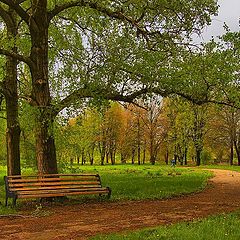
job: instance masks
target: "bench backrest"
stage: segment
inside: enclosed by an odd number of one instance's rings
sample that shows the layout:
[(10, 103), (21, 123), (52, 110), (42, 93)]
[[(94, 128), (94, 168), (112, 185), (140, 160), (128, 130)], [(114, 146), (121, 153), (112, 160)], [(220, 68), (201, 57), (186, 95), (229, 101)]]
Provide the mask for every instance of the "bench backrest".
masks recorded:
[(5, 180), (6, 191), (10, 192), (23, 191), (31, 189), (32, 190), (41, 190), (56, 189), (79, 188), (83, 189), (86, 188), (97, 188), (102, 187), (100, 177), (98, 174), (44, 174), (46, 175), (26, 176), (21, 175), (17, 176), (8, 176), (4, 178)]

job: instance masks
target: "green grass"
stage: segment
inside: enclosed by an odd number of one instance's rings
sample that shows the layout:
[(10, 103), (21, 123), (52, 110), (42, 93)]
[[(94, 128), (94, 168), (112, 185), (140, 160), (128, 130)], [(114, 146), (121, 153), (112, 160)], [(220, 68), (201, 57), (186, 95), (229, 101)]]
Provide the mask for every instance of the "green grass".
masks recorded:
[(11, 214), (16, 212), (16, 210), (12, 208), (7, 208), (4, 206), (5, 202), (5, 187), (4, 183), (3, 176), (6, 175), (6, 167), (0, 166), (0, 215), (2, 215)]
[(111, 200), (130, 200), (153, 199), (168, 198), (170, 197), (199, 191), (205, 188), (207, 183), (208, 178), (212, 176), (212, 174), (206, 171), (183, 168), (172, 168), (168, 166), (153, 165), (116, 165), (114, 166), (109, 165), (105, 166), (82, 166), (67, 170), (74, 172), (92, 172), (100, 174), (102, 181), (102, 185), (111, 187), (112, 191), (112, 195)]
[(228, 170), (240, 172), (240, 166), (232, 165), (233, 166), (227, 165), (203, 165), (196, 168), (203, 169), (217, 169)]
[(146, 229), (138, 231), (132, 232), (127, 232), (120, 234), (115, 234), (103, 236), (97, 236), (90, 239), (93, 240), (194, 240), (240, 240), (240, 227), (239, 229), (240, 221), (240, 213), (232, 213), (234, 214), (222, 215), (208, 218), (200, 221), (196, 221), (189, 223), (181, 223), (168, 226), (161, 226), (156, 228)]
[[(212, 175), (210, 172), (197, 169), (183, 168), (172, 168), (168, 166), (162, 166), (158, 165), (154, 166), (150, 165), (118, 165), (110, 166), (112, 165), (102, 166), (75, 166), (74, 167), (62, 169), (62, 172), (70, 172), (75, 173), (92, 172), (100, 174), (102, 181), (102, 185), (111, 187), (112, 191), (112, 195), (110, 201), (127, 200), (159, 199), (166, 198), (199, 191), (205, 188), (208, 180)], [(5, 192), (3, 180), (3, 177), (6, 173), (6, 168), (0, 166), (0, 200), (2, 204), (4, 204)], [(0, 214), (6, 212), (12, 213), (15, 209), (7, 208), (0, 204)], [(31, 174), (29, 168), (24, 174)], [(18, 200), (18, 207), (22, 202)], [(81, 200), (82, 198), (78, 196), (77, 199)]]

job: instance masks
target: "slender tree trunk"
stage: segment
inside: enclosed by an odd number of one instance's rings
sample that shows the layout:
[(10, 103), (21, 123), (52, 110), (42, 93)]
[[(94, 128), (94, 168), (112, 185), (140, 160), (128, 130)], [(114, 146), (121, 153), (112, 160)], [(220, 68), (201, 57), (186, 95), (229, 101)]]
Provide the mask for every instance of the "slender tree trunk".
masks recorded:
[(238, 162), (238, 166), (240, 166), (240, 147), (239, 149), (237, 141), (234, 141), (234, 145), (237, 156)]
[(101, 152), (101, 165), (104, 165), (105, 154), (105, 150), (104, 152)]
[(155, 164), (154, 151), (154, 146), (152, 134), (151, 133), (150, 146), (150, 153), (149, 151), (150, 157), (150, 162), (153, 166)]
[(229, 164), (232, 165), (233, 165), (234, 152), (234, 148), (233, 141), (231, 141), (230, 153), (230, 157)]
[(165, 162), (167, 166), (169, 163), (169, 152), (167, 147), (165, 155)]
[(186, 147), (185, 146), (184, 159), (184, 164), (187, 165), (188, 164), (187, 159), (188, 148)]
[(146, 145), (144, 143), (143, 156), (142, 163), (144, 166), (146, 159)]
[(109, 151), (107, 151), (106, 154), (106, 164), (110, 163), (109, 162)]
[(82, 158), (81, 164), (84, 165), (86, 161), (85, 153), (84, 148), (81, 152), (81, 160)]
[[(6, 102), (6, 110), (7, 126), (6, 133), (7, 155), (7, 175), (21, 175), (20, 156), (20, 126), (18, 118), (18, 101), (17, 78), (17, 60), (10, 57), (6, 57), (6, 76), (4, 80), (4, 90)], [(14, 39), (17, 35), (17, 25), (15, 17), (14, 12), (9, 10), (9, 13), (11, 17), (12, 21), (7, 24), (7, 32), (9, 39)], [(17, 48), (13, 47), (12, 51), (17, 53)]]
[(201, 151), (202, 150), (198, 149), (196, 151), (196, 165), (199, 166), (200, 166), (201, 162)]
[(6, 95), (5, 100), (6, 98), (6, 108), (7, 126), (6, 133), (7, 153), (7, 163), (8, 175), (21, 175), (20, 158), (20, 146), (19, 148), (20, 142), (20, 125), (18, 119), (18, 100), (17, 87), (16, 70), (17, 62), (13, 59), (7, 58), (7, 64), (6, 62), (7, 70), (7, 76), (5, 80), (6, 87), (8, 91), (9, 95)]
[(135, 162), (135, 149), (133, 147), (132, 151), (132, 155), (131, 162), (133, 165)]
[(99, 150), (101, 161), (101, 165), (104, 165), (104, 163), (106, 152), (106, 144), (105, 140), (101, 142), (99, 142)]
[(138, 150), (137, 148), (138, 152), (137, 150), (138, 160), (138, 165), (141, 165), (141, 153), (140, 144), (138, 144)]
[(127, 163), (126, 162), (125, 154), (122, 152), (120, 153), (121, 157), (121, 163), (123, 164)]

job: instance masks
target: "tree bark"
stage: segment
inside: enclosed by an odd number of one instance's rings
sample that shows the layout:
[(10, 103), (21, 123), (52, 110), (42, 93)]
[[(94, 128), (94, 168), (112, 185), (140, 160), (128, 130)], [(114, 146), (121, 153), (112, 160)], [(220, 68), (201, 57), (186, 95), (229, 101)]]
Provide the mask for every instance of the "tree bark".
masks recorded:
[(230, 157), (229, 164), (232, 165), (233, 165), (234, 151), (233, 141), (231, 139), (230, 153)]
[[(7, 155), (7, 175), (21, 175), (20, 156), (20, 135), (21, 131), (18, 116), (18, 98), (17, 75), (17, 64), (18, 64), (16, 59), (10, 57), (6, 57), (6, 76), (4, 80), (4, 89), (6, 104), (6, 110), (7, 126), (6, 133)], [(11, 18), (11, 22), (8, 22), (7, 27), (7, 34), (10, 40), (17, 36), (17, 25), (14, 11), (9, 10), (9, 15)], [(17, 54), (17, 48), (13, 45), (12, 51)]]
[(237, 156), (238, 162), (238, 166), (240, 166), (240, 149), (238, 145), (238, 142), (236, 141), (234, 141), (234, 145)]
[(134, 164), (135, 162), (135, 148), (132, 149), (131, 163)]
[(36, 154), (38, 166), (38, 174), (53, 173), (57, 173), (57, 168), (56, 151), (54, 138), (53, 131), (52, 132), (54, 118), (51, 113), (51, 99), (49, 86), (48, 71), (48, 27), (47, 0), (33, 0), (32, 7), (32, 11), (33, 15), (30, 19), (29, 28), (30, 28), (31, 40), (32, 45), (31, 48), (30, 58), (32, 62), (32, 65), (30, 69), (32, 78), (32, 100), (34, 105), (36, 109), (36, 130)]
[(199, 166), (200, 166), (201, 162), (201, 150), (197, 149), (196, 152), (196, 165)]

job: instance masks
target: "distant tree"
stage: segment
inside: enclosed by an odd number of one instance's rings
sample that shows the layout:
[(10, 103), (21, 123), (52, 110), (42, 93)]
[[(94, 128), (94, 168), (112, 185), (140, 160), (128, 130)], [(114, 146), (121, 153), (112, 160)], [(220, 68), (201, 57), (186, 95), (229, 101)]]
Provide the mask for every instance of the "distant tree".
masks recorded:
[(107, 154), (111, 155), (110, 156), (111, 164), (114, 165), (116, 161), (116, 155), (118, 148), (120, 140), (121, 130), (123, 128), (122, 124), (122, 110), (121, 106), (117, 103), (112, 103), (110, 107), (106, 112), (105, 114), (106, 132), (106, 142)]
[(146, 141), (148, 148), (149, 153), (150, 163), (154, 165), (157, 159), (157, 157), (160, 147), (163, 143), (167, 135), (167, 119), (166, 119), (164, 114), (163, 113), (163, 99), (160, 98), (156, 96), (152, 96), (147, 100), (145, 100), (144, 105), (146, 109), (142, 115), (143, 124), (145, 132), (146, 140)]

